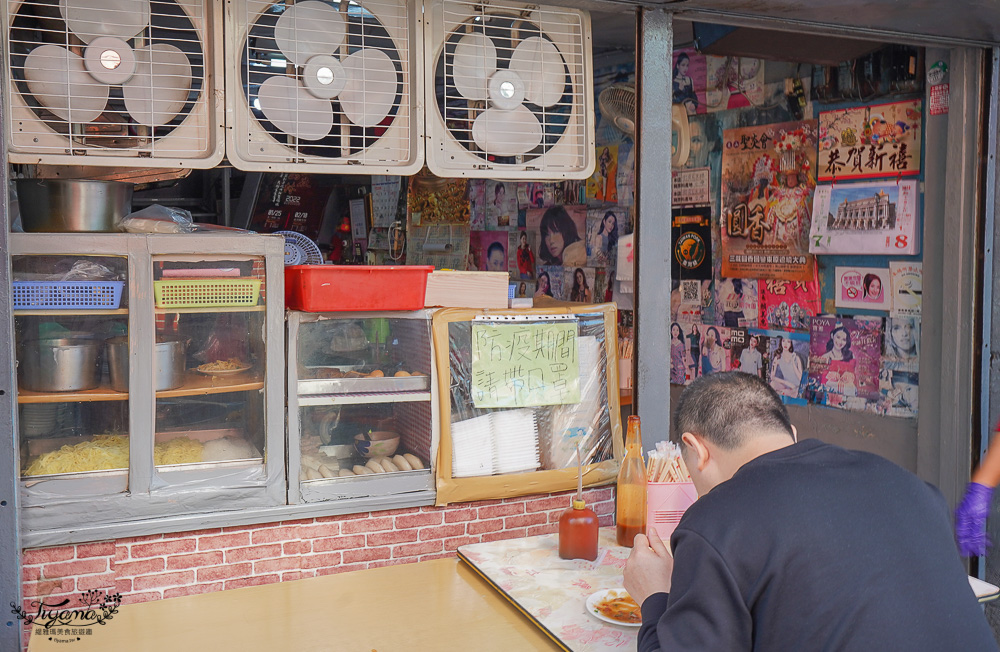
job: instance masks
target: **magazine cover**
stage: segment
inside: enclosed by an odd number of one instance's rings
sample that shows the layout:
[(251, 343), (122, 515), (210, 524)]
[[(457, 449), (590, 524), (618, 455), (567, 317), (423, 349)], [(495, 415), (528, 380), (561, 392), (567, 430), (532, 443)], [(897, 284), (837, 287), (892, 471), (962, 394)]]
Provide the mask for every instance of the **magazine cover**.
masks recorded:
[(619, 236), (621, 232), (622, 216), (624, 212), (616, 207), (590, 209), (587, 214), (587, 261), (590, 266), (601, 267), (614, 266), (617, 260), (617, 248)]
[(802, 121), (725, 130), (722, 160), (721, 227), (722, 277), (763, 278), (809, 281), (813, 278), (814, 258), (808, 253), (816, 152), (816, 121)]
[(810, 337), (807, 332), (761, 331), (768, 341), (768, 382), (786, 404), (804, 405), (808, 402), (802, 397), (808, 380), (807, 370), (810, 352)]
[(528, 209), (526, 213), (526, 226), (529, 242), (537, 255), (537, 263), (543, 265), (586, 266), (587, 262), (586, 234), (587, 212), (586, 206), (568, 206), (557, 205), (542, 209)]
[(696, 324), (700, 334), (700, 374), (708, 374), (732, 370), (730, 348), (731, 328), (705, 324)]
[(919, 317), (921, 313), (922, 297), (922, 262), (894, 261), (890, 262), (892, 305), (891, 315), (895, 317), (914, 316)]
[(534, 297), (539, 297), (545, 295), (559, 299), (564, 299), (563, 286), (565, 272), (563, 267), (559, 266), (541, 266), (537, 268), (537, 276), (535, 288)]
[(810, 350), (806, 396), (814, 402), (857, 411), (867, 411), (869, 402), (876, 402), (880, 399), (879, 374), (881, 359), (882, 339), (881, 318), (853, 318), (834, 316), (823, 316), (810, 319)]
[(468, 182), (468, 187), (470, 207), (470, 228), (474, 231), (486, 230), (486, 180), (480, 179), (473, 179)]
[(508, 236), (507, 232), (489, 231), (470, 231), (469, 257), (466, 269), (470, 271), (477, 271), (508, 272)]
[(564, 267), (563, 292), (564, 296), (555, 298), (576, 302), (593, 303), (595, 299), (596, 279), (596, 269), (591, 267), (578, 267), (572, 268)]
[(755, 279), (723, 278), (715, 284), (715, 315), (716, 321), (727, 327), (755, 327), (758, 323), (759, 305), (758, 288), (759, 282)]
[(554, 189), (552, 184), (541, 182), (522, 182), (518, 184), (518, 204), (520, 208), (543, 208), (553, 204)]
[(880, 378), (880, 387), (882, 391), (882, 398), (878, 403), (875, 411), (880, 414), (906, 418), (916, 418), (918, 414), (919, 374), (917, 370), (897, 367), (894, 363), (889, 363), (884, 369)]
[(686, 321), (682, 320), (671, 322), (671, 384), (688, 384), (701, 375), (702, 368), (701, 355), (701, 324), (694, 321)]
[(803, 330), (808, 329), (808, 319), (820, 313), (820, 285), (818, 280), (807, 281), (761, 280), (759, 284), (760, 302), (758, 324), (760, 328)]
[(763, 105), (765, 99), (764, 76), (764, 60), (744, 57), (706, 56), (706, 97), (707, 111), (713, 112), (746, 107)]
[(914, 255), (919, 253), (919, 223), (917, 219), (918, 180), (902, 180), (897, 183), (859, 183), (817, 187), (813, 204), (809, 251), (815, 254), (851, 254)]
[(883, 178), (894, 178), (919, 175), (921, 158), (921, 99), (819, 112), (819, 181)]
[(845, 266), (836, 266), (835, 271), (835, 307), (840, 308), (857, 308), (890, 311), (892, 296), (890, 289), (890, 270), (886, 268), (876, 268)]
[(517, 199), (517, 186), (516, 182), (487, 181), (485, 191), (486, 213), (486, 229), (491, 230), (507, 230), (516, 226), (518, 212)]
[(594, 173), (586, 182), (586, 199), (598, 202), (617, 203), (618, 199), (617, 187), (618, 145), (605, 145), (597, 147), (597, 162)]
[(671, 270), (672, 278), (707, 280), (712, 278), (713, 263), (711, 241), (711, 206), (673, 208), (672, 214), (672, 251)]
[(764, 380), (768, 379), (770, 364), (769, 337), (761, 329), (733, 328), (730, 331), (730, 368), (756, 376)]
[(508, 232), (508, 246), (509, 270), (513, 279), (531, 280), (535, 278), (535, 270), (537, 258), (529, 240), (526, 229)]
[(705, 55), (699, 53), (693, 47), (673, 50), (672, 103), (684, 106), (688, 114), (705, 113), (707, 109), (705, 96), (707, 80), (707, 64)]

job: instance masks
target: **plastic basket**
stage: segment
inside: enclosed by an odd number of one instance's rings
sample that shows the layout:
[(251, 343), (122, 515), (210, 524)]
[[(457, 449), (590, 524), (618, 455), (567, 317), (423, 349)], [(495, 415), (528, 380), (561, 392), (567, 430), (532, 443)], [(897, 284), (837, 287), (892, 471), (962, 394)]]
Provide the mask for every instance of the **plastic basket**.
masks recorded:
[(647, 529), (655, 528), (663, 541), (668, 541), (672, 533), (677, 526), (687, 508), (691, 506), (697, 498), (697, 492), (692, 482), (659, 483), (649, 482), (647, 486)]
[(12, 301), (14, 310), (70, 309), (85, 310), (113, 310), (119, 308), (125, 281), (12, 281)]
[(195, 308), (249, 306), (257, 306), (262, 280), (254, 278), (221, 278), (217, 279), (186, 279), (153, 281), (156, 308)]
[(303, 265), (284, 267), (286, 305), (287, 309), (314, 312), (398, 310), (416, 310), (424, 307), (427, 278), (434, 266), (358, 266)]

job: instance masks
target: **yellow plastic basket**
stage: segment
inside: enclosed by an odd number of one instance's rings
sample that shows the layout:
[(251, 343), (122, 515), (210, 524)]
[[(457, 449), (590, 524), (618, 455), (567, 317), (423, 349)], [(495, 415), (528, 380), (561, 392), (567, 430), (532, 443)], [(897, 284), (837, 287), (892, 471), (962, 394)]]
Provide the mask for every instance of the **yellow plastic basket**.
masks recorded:
[(185, 279), (153, 281), (156, 308), (191, 308), (214, 307), (257, 306), (262, 280), (253, 278), (233, 278), (229, 279)]

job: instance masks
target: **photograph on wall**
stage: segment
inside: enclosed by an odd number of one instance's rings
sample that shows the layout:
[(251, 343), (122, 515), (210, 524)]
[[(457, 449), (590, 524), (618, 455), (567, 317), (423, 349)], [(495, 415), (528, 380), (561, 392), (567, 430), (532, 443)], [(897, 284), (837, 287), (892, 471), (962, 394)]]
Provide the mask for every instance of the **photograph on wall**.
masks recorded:
[(711, 243), (711, 222), (709, 205), (700, 207), (682, 207), (673, 209), (671, 235), (672, 249), (671, 270), (672, 278), (687, 280), (692, 279), (704, 280), (712, 278), (713, 262)]
[(508, 236), (507, 232), (489, 231), (470, 231), (469, 260), (467, 267), (470, 271), (479, 270), (477, 271), (508, 272)]
[(889, 268), (876, 268), (845, 266), (836, 266), (834, 271), (835, 283), (835, 307), (840, 308), (856, 308), (887, 311), (891, 309), (890, 272)]
[(618, 201), (617, 185), (618, 145), (605, 145), (598, 147), (596, 152), (597, 162), (594, 173), (586, 182), (586, 198), (597, 202), (614, 203)]
[(689, 115), (706, 112), (706, 94), (707, 66), (706, 57), (693, 48), (684, 48), (673, 50), (672, 103), (684, 106)]
[(922, 297), (922, 263), (918, 262), (898, 261), (890, 261), (889, 265), (891, 277), (892, 309), (890, 314), (894, 317), (914, 316), (919, 317), (921, 313)]
[(724, 130), (725, 149), (722, 158), (721, 237), (722, 275), (726, 277), (783, 279), (808, 281), (813, 278), (814, 259), (809, 253), (808, 241), (815, 168), (815, 121), (803, 121)]
[(764, 380), (768, 378), (770, 363), (769, 338), (759, 329), (750, 329), (742, 328), (732, 328), (730, 332), (730, 365), (731, 369), (754, 375)]
[(588, 210), (587, 218), (587, 260), (589, 265), (599, 267), (613, 266), (617, 258), (617, 246), (620, 232), (621, 216), (625, 212), (613, 207)]
[(521, 280), (515, 282), (515, 298), (529, 298), (533, 297), (535, 290), (535, 283), (532, 281)]
[(486, 230), (486, 180), (480, 179), (469, 180), (470, 222), (470, 229), (477, 230)]
[(715, 283), (715, 304), (716, 308), (715, 321), (726, 327), (755, 327), (758, 323), (759, 303), (758, 280), (754, 279), (724, 278)]
[(534, 234), (538, 246), (534, 250), (537, 256), (537, 264), (548, 265), (583, 266), (587, 265), (586, 233), (587, 211), (586, 206), (568, 206), (556, 205), (543, 209), (528, 209), (526, 213), (526, 227), (529, 234), (529, 243), (532, 243)]
[(904, 369), (916, 371), (919, 365), (920, 323), (920, 319), (916, 317), (889, 317), (885, 322), (883, 357), (883, 363), (896, 365), (894, 369)]
[(914, 176), (920, 173), (922, 130), (922, 101), (918, 99), (884, 104), (862, 106), (819, 112), (819, 160), (818, 181), (836, 181)]
[(913, 418), (918, 417), (919, 375), (917, 369), (889, 368), (884, 371), (886, 376), (883, 388), (883, 397), (879, 405), (878, 413), (896, 417)]
[(888, 255), (914, 255), (919, 253), (919, 241), (917, 212), (918, 198), (918, 180), (902, 180), (889, 183), (884, 182), (826, 185), (817, 187), (813, 202), (812, 219), (808, 251), (815, 254)]
[(764, 61), (756, 58), (727, 56), (706, 56), (706, 110), (712, 112), (763, 105), (765, 97), (764, 80)]
[(802, 397), (808, 381), (807, 373), (810, 350), (810, 336), (806, 332), (763, 331), (768, 341), (768, 383), (781, 396), (783, 403), (803, 405), (808, 402)]
[(518, 205), (522, 208), (543, 208), (553, 204), (553, 185), (542, 182), (523, 182), (518, 184)]
[(586, 194), (587, 180), (567, 180), (555, 183), (553, 193), (553, 205), (575, 205), (586, 204), (587, 198)]
[(563, 288), (565, 272), (563, 266), (541, 266), (537, 268), (537, 275), (535, 287), (534, 297), (548, 296), (558, 299), (564, 299), (565, 295)]
[(706, 324), (697, 324), (700, 335), (700, 358), (701, 364), (700, 371), (702, 375), (732, 370), (730, 350), (731, 329), (726, 327)]
[(763, 280), (759, 282), (760, 301), (758, 326), (761, 328), (776, 329), (807, 330), (808, 326), (808, 319), (821, 313), (819, 279), (810, 281)]
[(869, 402), (875, 403), (880, 399), (879, 374), (881, 363), (882, 337), (882, 318), (852, 318), (836, 316), (821, 316), (810, 319), (810, 351), (808, 371), (809, 379), (805, 395), (812, 401), (826, 405), (857, 411), (867, 411)]
[(564, 267), (563, 291), (565, 295), (564, 299), (568, 301), (590, 303), (594, 302), (596, 282), (596, 270), (592, 267)]
[(518, 212), (517, 199), (517, 184), (513, 182), (487, 181), (485, 192), (486, 198), (486, 229), (491, 230), (507, 230), (516, 225)]
[(535, 278), (536, 257), (526, 230), (511, 231), (508, 235), (508, 246), (509, 270), (513, 279), (531, 280)]
[(409, 181), (407, 200), (408, 221), (411, 226), (427, 226), (443, 224), (469, 225), (470, 219), (469, 181), (465, 179), (440, 179), (425, 171), (412, 176)]
[(671, 384), (688, 384), (701, 375), (702, 371), (701, 348), (702, 339), (700, 329), (701, 325), (695, 321), (672, 321), (670, 330), (671, 334)]

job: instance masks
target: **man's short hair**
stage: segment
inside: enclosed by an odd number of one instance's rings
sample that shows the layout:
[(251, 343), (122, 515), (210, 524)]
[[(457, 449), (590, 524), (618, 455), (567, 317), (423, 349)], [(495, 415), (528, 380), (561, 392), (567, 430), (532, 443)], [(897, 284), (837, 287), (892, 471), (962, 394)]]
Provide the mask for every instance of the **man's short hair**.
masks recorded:
[(770, 386), (757, 376), (736, 371), (701, 376), (690, 384), (682, 393), (674, 410), (670, 440), (679, 444), (684, 431), (703, 437), (724, 450), (738, 449), (759, 434), (778, 432), (783, 432), (792, 437), (793, 433), (788, 413), (779, 396)]

